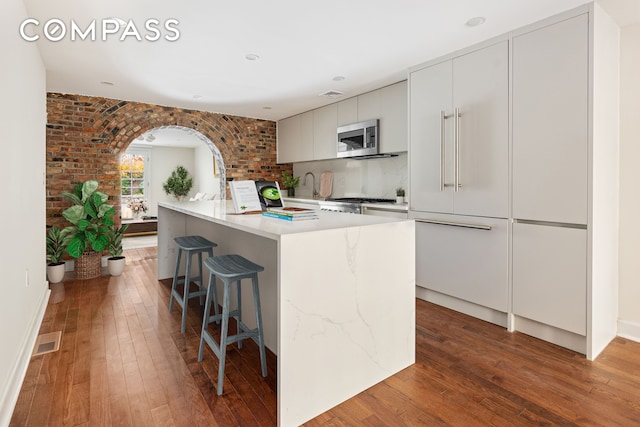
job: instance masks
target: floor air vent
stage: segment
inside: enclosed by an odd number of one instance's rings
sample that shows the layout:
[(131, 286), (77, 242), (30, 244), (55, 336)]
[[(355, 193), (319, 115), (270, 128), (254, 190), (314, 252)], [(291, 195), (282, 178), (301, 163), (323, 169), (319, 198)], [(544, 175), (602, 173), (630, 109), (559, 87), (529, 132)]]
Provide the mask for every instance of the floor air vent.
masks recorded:
[(61, 331), (55, 332), (39, 335), (37, 339), (32, 356), (37, 356), (57, 351), (59, 350), (61, 338)]

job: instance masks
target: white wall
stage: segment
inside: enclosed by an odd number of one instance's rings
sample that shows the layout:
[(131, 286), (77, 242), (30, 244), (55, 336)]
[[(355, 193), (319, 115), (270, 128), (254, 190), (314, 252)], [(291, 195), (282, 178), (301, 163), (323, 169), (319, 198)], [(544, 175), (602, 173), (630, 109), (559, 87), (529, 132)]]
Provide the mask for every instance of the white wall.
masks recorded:
[(620, 328), (625, 329), (636, 338), (640, 338), (640, 278), (640, 132), (640, 24), (623, 27), (621, 33), (621, 124), (620, 177), (620, 275), (619, 304)]
[(46, 283), (45, 238), (45, 144), (46, 108), (45, 70), (36, 46), (19, 38), (18, 25), (28, 16), (21, 0), (4, 0), (0, 17), (0, 36), (3, 59), (0, 63), (0, 92), (2, 96), (0, 103), (0, 137), (3, 153), (3, 166), (0, 170), (0, 181), (4, 182), (3, 197), (8, 203), (1, 211), (2, 237), (4, 248), (0, 257), (0, 269), (2, 276), (0, 306), (0, 425), (8, 425), (26, 370), (50, 292)]
[[(151, 196), (149, 200), (149, 208), (148, 215), (153, 216), (157, 216), (157, 203), (165, 201), (174, 201), (175, 199), (165, 193), (162, 187), (163, 183), (167, 180), (176, 167), (180, 165), (186, 168), (193, 178), (195, 168), (194, 163), (194, 149), (188, 148), (152, 147), (151, 160), (151, 176), (150, 178)], [(194, 185), (188, 197), (192, 196), (196, 191), (195, 181)]]
[(293, 165), (294, 176), (300, 176), (300, 185), (296, 190), (296, 196), (312, 196), (311, 175), (307, 179), (307, 186), (302, 185), (305, 173), (312, 172), (316, 178), (316, 191), (319, 191), (320, 179), (322, 171), (332, 171), (334, 175), (332, 197), (351, 197), (364, 196), (382, 198), (395, 198), (395, 191), (396, 187), (403, 187), (406, 191), (408, 180), (407, 176), (408, 166), (408, 160), (407, 153), (401, 153), (398, 157), (360, 160), (340, 159), (297, 163)]
[(210, 148), (204, 144), (194, 149), (194, 171), (192, 172), (194, 175), (194, 191), (214, 195), (220, 194), (220, 179), (215, 177), (213, 168), (214, 158), (213, 154)]

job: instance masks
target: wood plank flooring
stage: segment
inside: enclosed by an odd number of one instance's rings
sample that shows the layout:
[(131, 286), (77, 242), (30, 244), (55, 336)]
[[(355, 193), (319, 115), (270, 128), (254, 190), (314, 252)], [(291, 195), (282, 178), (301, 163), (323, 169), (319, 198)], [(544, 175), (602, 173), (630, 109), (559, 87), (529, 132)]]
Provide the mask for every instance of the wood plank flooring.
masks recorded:
[[(197, 362), (201, 313), (196, 299), (190, 304), (187, 333), (180, 334), (180, 307), (168, 314), (170, 281), (156, 281), (156, 248), (126, 250), (127, 266), (121, 277), (106, 276), (82, 281), (69, 279), (53, 290), (40, 333), (62, 330), (61, 350), (32, 358), (10, 425), (20, 426), (276, 426), (276, 357), (268, 352), (268, 378), (262, 378), (257, 347), (250, 341), (241, 351), (234, 345), (229, 348), (223, 396), (216, 396), (217, 360), (208, 348), (203, 363)], [(497, 326), (418, 300), (417, 305), (416, 364), (308, 422), (308, 426), (513, 426), (524, 425), (617, 426), (640, 426), (640, 344), (617, 337), (594, 363), (573, 352), (518, 333), (512, 334)]]

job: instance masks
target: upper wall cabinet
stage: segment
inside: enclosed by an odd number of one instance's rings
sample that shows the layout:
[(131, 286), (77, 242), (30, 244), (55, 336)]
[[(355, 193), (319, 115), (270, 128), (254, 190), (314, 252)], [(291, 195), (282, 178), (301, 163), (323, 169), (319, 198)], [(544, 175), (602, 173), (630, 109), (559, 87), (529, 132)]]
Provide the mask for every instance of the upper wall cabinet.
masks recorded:
[(315, 160), (333, 159), (337, 158), (337, 127), (349, 124), (372, 119), (379, 119), (380, 127), (380, 153), (393, 153), (407, 151), (407, 82), (403, 81), (395, 84), (298, 115), (281, 120), (277, 123), (278, 133), (278, 163), (285, 163)]
[(277, 159), (278, 163), (286, 163), (313, 160), (313, 153), (314, 149), (313, 145), (314, 125), (313, 111), (304, 113), (281, 120), (277, 124)]
[(509, 212), (509, 80), (508, 41), (498, 43), (431, 66), (413, 71), (410, 75), (410, 197), (411, 209), (417, 211), (506, 218)]

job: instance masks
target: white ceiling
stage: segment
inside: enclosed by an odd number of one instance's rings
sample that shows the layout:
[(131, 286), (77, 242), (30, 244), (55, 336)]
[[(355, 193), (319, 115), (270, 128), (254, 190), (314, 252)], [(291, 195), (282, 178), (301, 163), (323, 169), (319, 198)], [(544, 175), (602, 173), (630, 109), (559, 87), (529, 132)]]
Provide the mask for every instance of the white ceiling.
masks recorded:
[[(184, 1), (164, 0), (23, 0), (29, 16), (40, 20), (40, 26), (27, 26), (27, 33), (42, 35), (37, 42), (46, 68), (48, 91), (107, 97), (275, 120), (337, 101), (318, 95), (329, 90), (339, 90), (349, 97), (405, 79), (409, 67), (585, 3), (586, 0), (297, 0), (188, 0)], [(96, 32), (98, 40), (70, 40), (69, 31), (73, 19), (83, 31), (95, 19), (99, 25), (106, 18), (131, 20), (142, 37), (152, 34), (145, 29), (145, 22), (152, 17), (164, 22), (168, 19), (177, 19), (180, 36), (177, 41), (137, 41), (132, 35), (120, 42), (123, 29), (103, 42), (101, 29)], [(640, 0), (600, 0), (604, 7), (615, 11), (624, 25), (640, 21)], [(62, 19), (68, 31), (67, 36), (58, 42), (49, 41), (43, 35), (44, 24), (52, 18)], [(467, 19), (483, 16), (487, 22), (477, 27), (464, 26)], [(245, 54), (260, 55), (257, 61), (246, 61)], [(334, 76), (346, 77), (341, 81), (333, 81)]]

